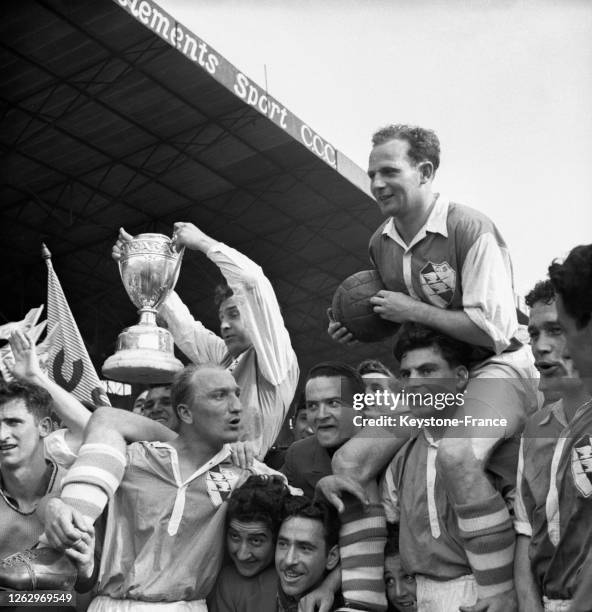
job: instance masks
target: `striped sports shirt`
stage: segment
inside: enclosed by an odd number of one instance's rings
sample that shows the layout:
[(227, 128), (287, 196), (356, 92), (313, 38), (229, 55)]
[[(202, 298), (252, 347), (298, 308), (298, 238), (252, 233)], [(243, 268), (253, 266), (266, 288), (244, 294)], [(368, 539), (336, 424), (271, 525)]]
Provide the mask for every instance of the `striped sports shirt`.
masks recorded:
[(578, 574), (583, 566), (586, 556), (592, 548), (592, 411), (589, 406), (579, 409), (572, 421), (567, 424), (561, 400), (543, 409), (528, 420), (522, 436), (518, 469), (518, 479), (515, 528), (518, 533), (531, 537), (529, 552), (533, 573), (543, 595), (551, 599), (567, 600), (573, 598), (578, 582)]
[[(388, 522), (399, 523), (399, 548), (402, 566), (407, 574), (421, 575), (434, 580), (450, 580), (472, 573), (459, 532), (458, 519), (449, 500), (443, 483), (436, 473), (436, 458), (438, 443), (426, 429), (421, 429), (416, 436), (405, 443), (387, 469), (382, 485), (382, 499)], [(495, 488), (502, 494), (507, 504), (511, 505), (514, 495), (518, 440), (511, 438), (497, 447), (487, 465), (486, 473)]]
[[(370, 257), (388, 290), (404, 293), (420, 301), (443, 309), (464, 310), (473, 323), (490, 337), (496, 353), (500, 353), (508, 347), (518, 328), (513, 286), (512, 265), (506, 244), (493, 222), (483, 214), (466, 206), (449, 202), (444, 196), (439, 194), (427, 220), (408, 246), (401, 238), (392, 218), (387, 219), (371, 237), (369, 247)], [(489, 356), (484, 352), (482, 358)]]

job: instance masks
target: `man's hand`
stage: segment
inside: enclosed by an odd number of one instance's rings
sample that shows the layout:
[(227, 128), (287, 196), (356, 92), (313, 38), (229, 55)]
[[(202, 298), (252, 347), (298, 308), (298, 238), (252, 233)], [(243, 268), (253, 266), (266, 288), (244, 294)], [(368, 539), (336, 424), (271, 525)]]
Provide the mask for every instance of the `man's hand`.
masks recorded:
[(174, 229), (173, 238), (178, 251), (183, 247), (185, 247), (191, 250), (198, 250), (207, 253), (210, 247), (218, 242), (211, 238), (193, 224), (186, 222), (175, 222)]
[(333, 316), (332, 309), (328, 307), (327, 311), (327, 315), (329, 319), (329, 323), (327, 332), (332, 339), (338, 343), (350, 346), (357, 343), (358, 341), (354, 339), (353, 334), (344, 326), (339, 322), (336, 321)]
[(498, 595), (480, 599), (472, 606), (462, 606), (459, 608), (460, 612), (518, 612), (518, 608), (515, 590), (513, 589)]
[(72, 547), (82, 539), (84, 534), (94, 534), (94, 529), (90, 519), (66, 504), (60, 498), (53, 498), (47, 504), (45, 512), (45, 534), (51, 547), (61, 550), (64, 550)]
[(332, 589), (327, 587), (323, 584), (300, 599), (298, 605), (298, 612), (331, 612), (335, 596), (335, 595)]
[(29, 336), (19, 330), (15, 330), (10, 336), (9, 341), (14, 358), (14, 365), (11, 372), (14, 376), (25, 381), (34, 383), (44, 376), (40, 366), (34, 343), (30, 340)]
[(343, 476), (331, 475), (322, 478), (318, 481), (316, 486), (315, 497), (320, 493), (337, 509), (338, 513), (342, 513), (345, 508), (342, 499), (344, 493), (350, 494), (357, 498), (366, 507), (370, 502), (362, 486), (354, 480), (348, 476)]
[(231, 451), (231, 458), (234, 465), (243, 469), (249, 469), (253, 464), (255, 456), (254, 442), (246, 440), (248, 441), (240, 441), (228, 444)]
[(121, 248), (125, 242), (127, 242), (133, 239), (133, 236), (128, 233), (121, 227), (119, 231), (119, 235), (117, 240), (115, 244), (112, 248), (112, 257), (115, 261), (119, 261), (121, 256)]
[(91, 526), (91, 532), (83, 532), (80, 538), (64, 551), (67, 556), (74, 562), (77, 567), (79, 579), (89, 580), (93, 574), (95, 560), (94, 556), (95, 542), (95, 535), (94, 530)]
[(373, 306), (373, 311), (383, 319), (397, 323), (403, 323), (407, 321), (413, 321), (418, 307), (418, 301), (403, 293), (381, 290), (374, 296), (370, 298), (370, 302)]

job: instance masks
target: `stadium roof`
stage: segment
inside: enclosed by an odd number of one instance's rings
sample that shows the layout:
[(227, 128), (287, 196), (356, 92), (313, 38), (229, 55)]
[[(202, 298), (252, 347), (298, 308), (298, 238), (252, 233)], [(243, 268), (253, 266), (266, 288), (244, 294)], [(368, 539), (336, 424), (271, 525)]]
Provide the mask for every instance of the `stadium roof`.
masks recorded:
[[(365, 173), (281, 103), (224, 59), (222, 55), (149, 0), (36, 0), (13, 0), (2, 3), (0, 140), (3, 151), (1, 201), (0, 281), (5, 292), (0, 309), (0, 324), (22, 318), (28, 309), (46, 300), (46, 269), (39, 252), (44, 241), (53, 253), (53, 263), (96, 367), (112, 353), (118, 332), (138, 320), (109, 254), (121, 225), (131, 233), (156, 232), (171, 234), (174, 221), (191, 221), (212, 236), (244, 252), (263, 267), (276, 290), (303, 371), (319, 360), (344, 358), (352, 363), (369, 356), (388, 358), (387, 344), (365, 345), (345, 352), (326, 336), (326, 309), (338, 283), (353, 272), (369, 267), (366, 241), (381, 220), (368, 193)], [(215, 330), (218, 324), (212, 301), (213, 286), (220, 280), (218, 269), (201, 255), (190, 253), (185, 259), (177, 289), (196, 317)]]

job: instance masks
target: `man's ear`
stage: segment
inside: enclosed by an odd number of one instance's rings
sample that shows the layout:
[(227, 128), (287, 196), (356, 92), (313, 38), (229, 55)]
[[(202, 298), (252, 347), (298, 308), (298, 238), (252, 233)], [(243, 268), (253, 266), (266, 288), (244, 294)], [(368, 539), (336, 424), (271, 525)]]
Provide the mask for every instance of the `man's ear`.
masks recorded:
[(52, 432), (53, 428), (53, 424), (51, 418), (48, 416), (41, 419), (37, 425), (39, 434), (41, 438), (45, 438), (47, 436)]
[(463, 392), (466, 388), (468, 382), (469, 376), (469, 372), (466, 366), (460, 365), (455, 368), (456, 385), (457, 391)]
[(326, 566), (326, 570), (330, 571), (334, 569), (338, 565), (340, 558), (339, 549), (339, 545), (334, 545), (329, 551), (327, 557)]
[(193, 415), (187, 405), (183, 404), (179, 404), (175, 409), (175, 410), (180, 421), (188, 424), (192, 424), (194, 419), (193, 420)]
[(418, 168), (420, 172), (421, 178), (421, 183), (423, 184), (433, 180), (435, 173), (434, 167), (432, 162), (426, 160), (418, 163)]

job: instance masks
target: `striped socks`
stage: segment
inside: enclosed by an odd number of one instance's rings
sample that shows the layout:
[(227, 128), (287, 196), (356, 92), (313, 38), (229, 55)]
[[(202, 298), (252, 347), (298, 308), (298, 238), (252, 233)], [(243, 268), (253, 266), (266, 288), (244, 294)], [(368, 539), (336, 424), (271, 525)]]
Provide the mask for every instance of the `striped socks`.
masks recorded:
[(346, 509), (341, 516), (341, 526), (339, 539), (342, 574), (342, 591), (346, 606), (340, 610), (355, 609), (377, 612), (386, 610), (387, 606), (384, 584), (384, 549), (386, 541), (386, 519), (382, 504), (371, 504), (366, 510), (358, 500), (348, 497), (346, 503)]
[(497, 493), (487, 499), (461, 505), (456, 505), (455, 510), (457, 514), (460, 534), (464, 544), (469, 563), (472, 568), (478, 587), (479, 598), (491, 597), (513, 589), (513, 564), (515, 540), (511, 517), (501, 494)]
[(61, 500), (91, 519), (93, 524), (100, 515), (122, 480), (126, 464), (126, 457), (122, 452), (108, 444), (94, 443), (87, 443), (81, 447), (78, 457), (63, 479)]

